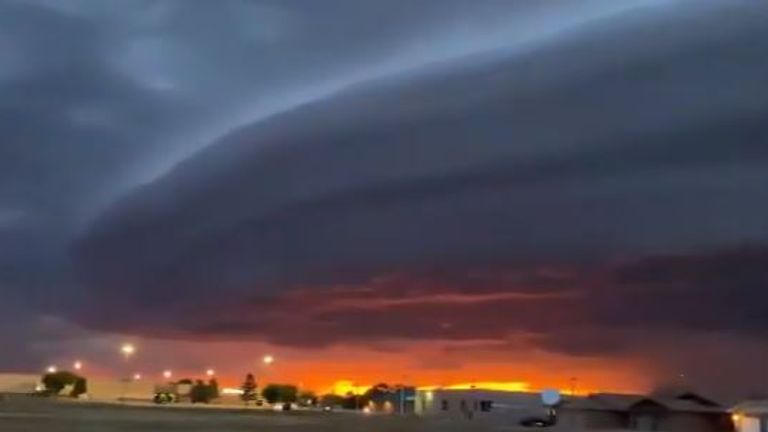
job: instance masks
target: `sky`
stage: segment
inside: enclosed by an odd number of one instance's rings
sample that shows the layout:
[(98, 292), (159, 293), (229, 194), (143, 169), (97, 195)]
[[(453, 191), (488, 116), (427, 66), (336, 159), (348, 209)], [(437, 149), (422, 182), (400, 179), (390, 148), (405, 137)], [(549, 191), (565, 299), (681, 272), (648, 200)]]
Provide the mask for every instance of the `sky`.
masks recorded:
[[(80, 360), (93, 375), (118, 376), (134, 372), (156, 377), (167, 368), (191, 376), (211, 367), (234, 385), (249, 370), (262, 381), (291, 381), (323, 392), (339, 381), (362, 386), (386, 380), (425, 386), (496, 382), (529, 389), (578, 387), (578, 391), (643, 391), (682, 386), (729, 397), (768, 391), (764, 364), (768, 356), (768, 71), (768, 4), (760, 0), (540, 0), (398, 0), (383, 2), (351, 0), (0, 0), (0, 343), (13, 349), (0, 356), (0, 370), (34, 372)], [(118, 351), (124, 342), (136, 344), (137, 354), (126, 364)], [(268, 353), (277, 360), (267, 368), (259, 359)]]

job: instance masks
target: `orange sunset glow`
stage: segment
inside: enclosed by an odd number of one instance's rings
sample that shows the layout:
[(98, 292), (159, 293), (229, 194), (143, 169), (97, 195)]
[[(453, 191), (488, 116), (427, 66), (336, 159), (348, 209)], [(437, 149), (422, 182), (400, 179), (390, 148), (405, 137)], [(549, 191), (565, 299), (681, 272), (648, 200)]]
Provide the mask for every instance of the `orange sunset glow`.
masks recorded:
[[(215, 369), (218, 380), (226, 387), (239, 387), (246, 373), (253, 373), (260, 385), (272, 382), (298, 384), (300, 388), (320, 393), (361, 393), (377, 383), (401, 384), (423, 388), (445, 388), (458, 389), (477, 388), (510, 391), (539, 391), (546, 388), (556, 388), (568, 393), (585, 394), (598, 391), (646, 391), (652, 386), (649, 369), (643, 363), (630, 359), (592, 358), (567, 356), (537, 351), (497, 352), (483, 348), (465, 349), (458, 351), (446, 350), (441, 342), (422, 343), (394, 342), (390, 345), (373, 348), (357, 346), (336, 346), (323, 349), (307, 349), (276, 347), (253, 343), (203, 343), (170, 341), (158, 342), (148, 340), (138, 347), (135, 357), (130, 360), (132, 372), (141, 373), (146, 380), (163, 381), (162, 371), (172, 369), (174, 378), (205, 378), (208, 368)], [(89, 361), (87, 372), (93, 376), (114, 376), (117, 371)], [(273, 355), (273, 363), (265, 364), (261, 358), (267, 351)]]

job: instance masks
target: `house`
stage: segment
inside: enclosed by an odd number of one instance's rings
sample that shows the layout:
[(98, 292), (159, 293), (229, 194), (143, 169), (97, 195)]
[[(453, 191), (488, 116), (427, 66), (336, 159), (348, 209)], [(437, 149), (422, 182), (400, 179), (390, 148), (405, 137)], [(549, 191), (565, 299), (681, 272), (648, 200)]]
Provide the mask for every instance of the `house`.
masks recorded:
[(584, 398), (565, 400), (558, 410), (558, 424), (577, 430), (624, 429), (647, 431), (682, 432), (733, 432), (733, 424), (727, 409), (708, 399), (691, 393), (670, 397), (652, 397), (641, 395), (602, 393), (597, 393)]
[[(676, 432), (734, 432), (730, 412), (715, 402), (691, 392), (671, 397), (654, 397), (643, 395), (604, 393), (597, 393), (584, 397), (564, 396), (554, 410), (558, 427), (571, 431), (616, 430), (626, 430)], [(544, 405), (539, 393), (492, 391), (477, 389), (451, 390), (439, 389), (428, 391), (419, 391), (416, 398), (416, 413), (428, 416), (442, 416), (458, 420), (480, 421), (506, 427), (520, 424), (521, 420), (528, 418), (548, 419), (551, 409)], [(742, 432), (768, 432), (768, 430), (749, 431)]]
[(768, 400), (755, 400), (743, 402), (737, 405), (731, 410), (736, 432), (768, 432)]

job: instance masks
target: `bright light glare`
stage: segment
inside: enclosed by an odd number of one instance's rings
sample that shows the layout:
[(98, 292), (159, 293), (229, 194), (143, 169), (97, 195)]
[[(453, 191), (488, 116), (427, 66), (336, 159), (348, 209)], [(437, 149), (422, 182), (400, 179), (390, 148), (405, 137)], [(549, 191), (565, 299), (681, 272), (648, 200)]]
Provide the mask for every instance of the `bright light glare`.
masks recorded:
[(210, 377), (213, 377), (215, 375), (215, 371), (212, 369), (207, 369), (206, 371), (206, 375)]
[(167, 370), (163, 372), (163, 377), (167, 379), (171, 378), (172, 376), (172, 371), (168, 370)]
[(265, 355), (263, 358), (263, 362), (268, 365), (273, 363), (274, 361), (274, 357), (271, 355)]
[(133, 379), (136, 381), (142, 380), (140, 379), (142, 378), (141, 374), (137, 373), (133, 375)]
[(53, 366), (50, 366), (46, 369), (48, 373), (56, 373), (57, 371), (57, 367), (52, 365)]
[(134, 345), (128, 343), (121, 345), (121, 351), (127, 358), (135, 353), (135, 349)]
[(75, 370), (81, 370), (83, 366), (81, 361), (75, 361), (73, 366)]

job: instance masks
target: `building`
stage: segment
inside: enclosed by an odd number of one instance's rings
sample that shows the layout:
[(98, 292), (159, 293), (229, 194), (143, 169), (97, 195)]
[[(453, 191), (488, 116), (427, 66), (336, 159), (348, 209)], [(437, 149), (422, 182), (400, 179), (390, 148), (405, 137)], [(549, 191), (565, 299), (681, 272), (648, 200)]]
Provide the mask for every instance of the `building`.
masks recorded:
[(732, 432), (733, 426), (729, 412), (725, 408), (710, 400), (692, 393), (687, 393), (672, 397), (651, 397), (642, 395), (599, 393), (584, 398), (568, 399), (558, 408), (558, 423), (576, 430), (601, 429), (625, 429), (645, 431), (684, 432)]
[(29, 394), (34, 392), (40, 380), (40, 375), (3, 373), (4, 374), (0, 374), (0, 394)]
[(738, 404), (732, 410), (732, 414), (736, 432), (768, 432), (768, 400), (760, 400), (756, 401), (749, 401)]
[(496, 424), (517, 424), (525, 418), (535, 416), (548, 417), (548, 408), (543, 406), (539, 393), (497, 391), (477, 389), (436, 389), (434, 390), (419, 390), (416, 395), (415, 406), (415, 412), (420, 415), (429, 416), (441, 416), (459, 420), (481, 421)]
[[(691, 393), (682, 394), (674, 397), (653, 397), (642, 395), (599, 393), (583, 397), (565, 396), (555, 408), (557, 426), (570, 431), (605, 430), (625, 430), (679, 432), (733, 432), (734, 428), (729, 411), (711, 400)], [(549, 419), (550, 408), (544, 405), (538, 393), (491, 391), (477, 389), (465, 390), (445, 390), (419, 391), (416, 400), (416, 413), (427, 416), (443, 416), (449, 418), (490, 423), (496, 426), (515, 426), (525, 419)], [(743, 432), (768, 432), (768, 430), (749, 431)]]

